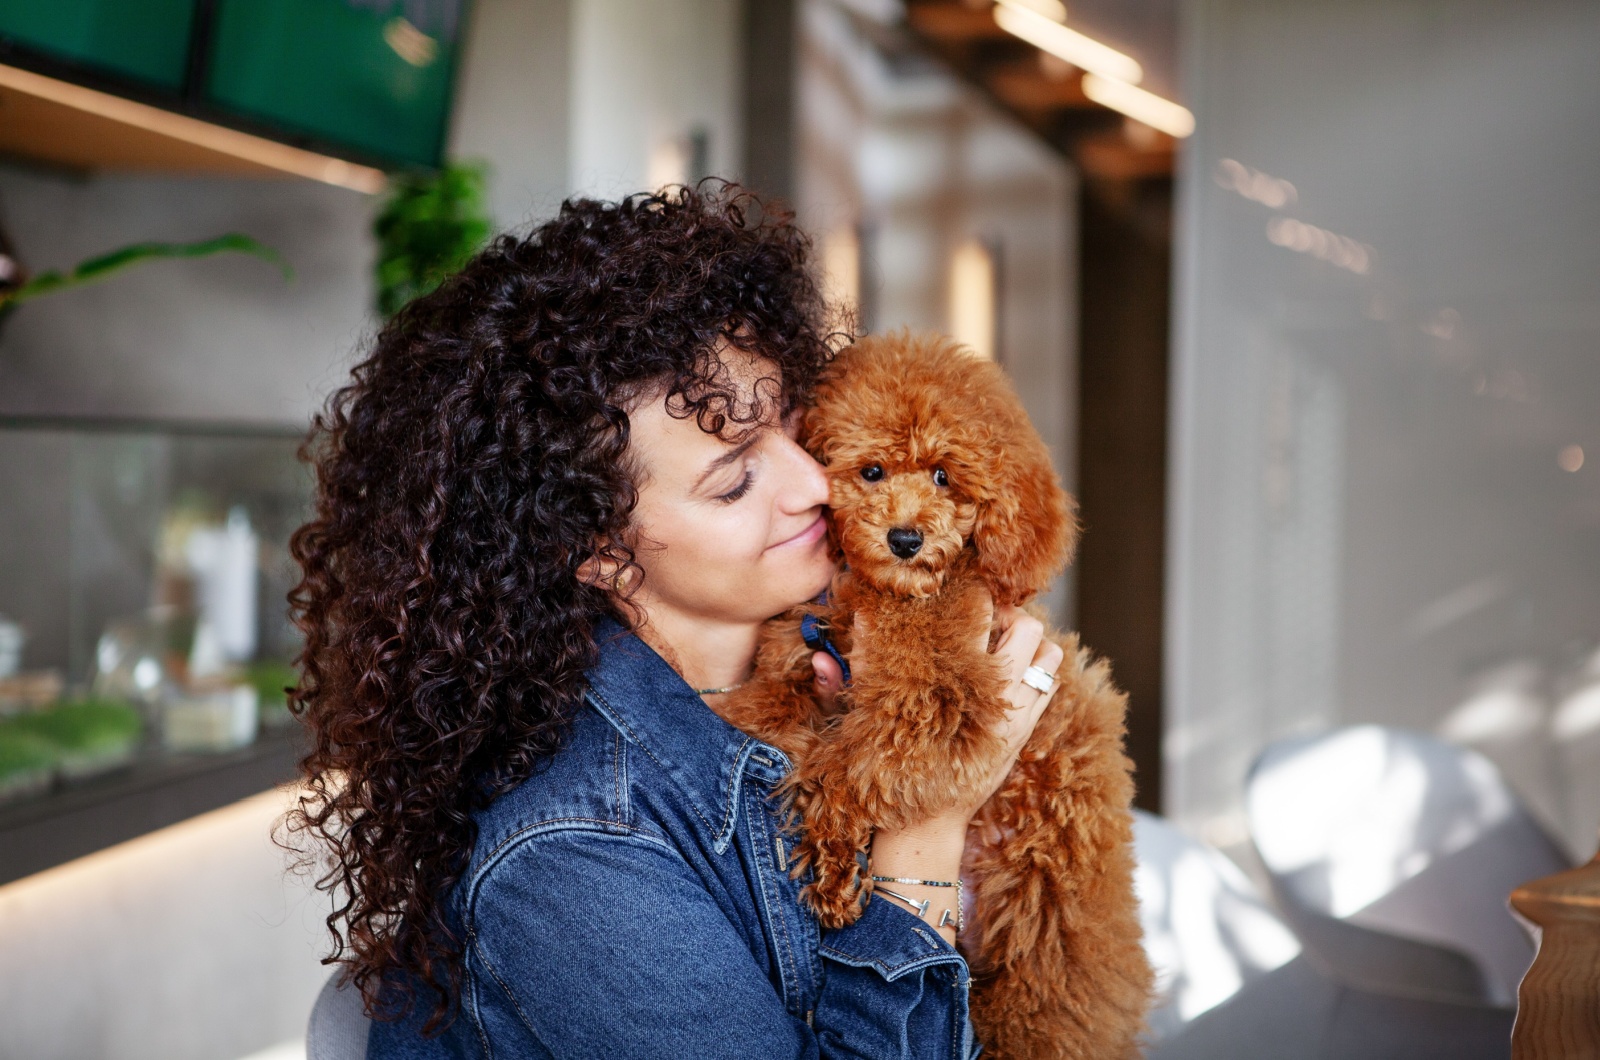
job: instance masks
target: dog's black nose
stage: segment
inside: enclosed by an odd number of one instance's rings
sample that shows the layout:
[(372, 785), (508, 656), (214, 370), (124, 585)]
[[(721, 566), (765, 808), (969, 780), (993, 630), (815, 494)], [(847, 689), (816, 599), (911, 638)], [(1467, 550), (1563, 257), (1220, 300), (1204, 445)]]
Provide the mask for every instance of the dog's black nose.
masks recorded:
[(887, 540), (892, 553), (902, 559), (909, 559), (918, 552), (923, 542), (923, 537), (918, 530), (910, 528), (895, 528), (888, 531)]

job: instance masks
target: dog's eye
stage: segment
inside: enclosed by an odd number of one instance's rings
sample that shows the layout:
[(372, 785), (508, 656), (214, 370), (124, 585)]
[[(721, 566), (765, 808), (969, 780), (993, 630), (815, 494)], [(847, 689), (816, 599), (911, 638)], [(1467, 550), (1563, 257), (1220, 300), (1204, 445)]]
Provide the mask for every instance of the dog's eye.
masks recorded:
[(932, 474), (933, 481), (936, 486), (945, 487), (949, 486), (948, 476), (943, 468), (935, 468)]
[(861, 474), (866, 481), (872, 482), (876, 482), (882, 479), (884, 473), (881, 465), (873, 464), (862, 469)]

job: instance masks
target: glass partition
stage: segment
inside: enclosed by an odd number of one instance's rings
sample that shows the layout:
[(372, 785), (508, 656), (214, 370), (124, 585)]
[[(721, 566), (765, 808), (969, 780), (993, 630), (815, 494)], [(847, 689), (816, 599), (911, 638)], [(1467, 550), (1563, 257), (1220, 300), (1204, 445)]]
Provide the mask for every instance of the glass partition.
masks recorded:
[(1600, 203), (1592, 177), (1600, 168), (1600, 6), (1554, 0), (1516, 4), (1387, 0), (1340, 4), (1206, 0), (1188, 7), (1188, 95), (1199, 122), (1182, 175), (1175, 366), (1166, 762), (1170, 812), (1224, 846), (1244, 839), (1240, 803), (1248, 765), (1268, 741), (1337, 723), (1378, 722), (1431, 732), (1488, 753), (1536, 813), (1585, 858), (1593, 853), (1600, 809), (1600, 248)]
[(298, 434), (132, 427), (109, 429), (67, 423), (0, 423), (0, 716), (0, 803), (32, 799), (150, 759), (225, 753), (250, 745), (261, 733), (290, 725), (283, 690), (294, 681), (289, 665), (298, 647), (284, 599), (296, 576), (286, 551), (289, 535), (307, 516), (311, 479), (297, 459)]

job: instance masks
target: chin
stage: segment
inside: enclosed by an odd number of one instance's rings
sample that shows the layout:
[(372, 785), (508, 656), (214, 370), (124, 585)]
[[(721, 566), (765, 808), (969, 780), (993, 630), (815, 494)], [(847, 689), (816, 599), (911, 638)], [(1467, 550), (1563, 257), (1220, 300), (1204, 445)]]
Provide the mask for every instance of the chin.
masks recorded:
[(837, 570), (835, 563), (824, 553), (816, 562), (797, 572), (793, 578), (784, 579), (785, 584), (791, 587), (791, 591), (783, 594), (785, 598), (773, 613), (780, 613), (790, 607), (814, 600), (829, 587)]

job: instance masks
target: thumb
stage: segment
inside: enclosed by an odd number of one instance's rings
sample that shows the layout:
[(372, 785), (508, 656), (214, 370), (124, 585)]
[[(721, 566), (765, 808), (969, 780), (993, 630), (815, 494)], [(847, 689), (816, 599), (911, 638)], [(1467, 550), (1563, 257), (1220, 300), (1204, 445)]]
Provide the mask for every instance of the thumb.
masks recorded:
[(843, 675), (839, 663), (826, 652), (815, 652), (812, 656), (815, 692), (818, 700), (825, 710), (832, 710), (837, 697), (843, 686)]

